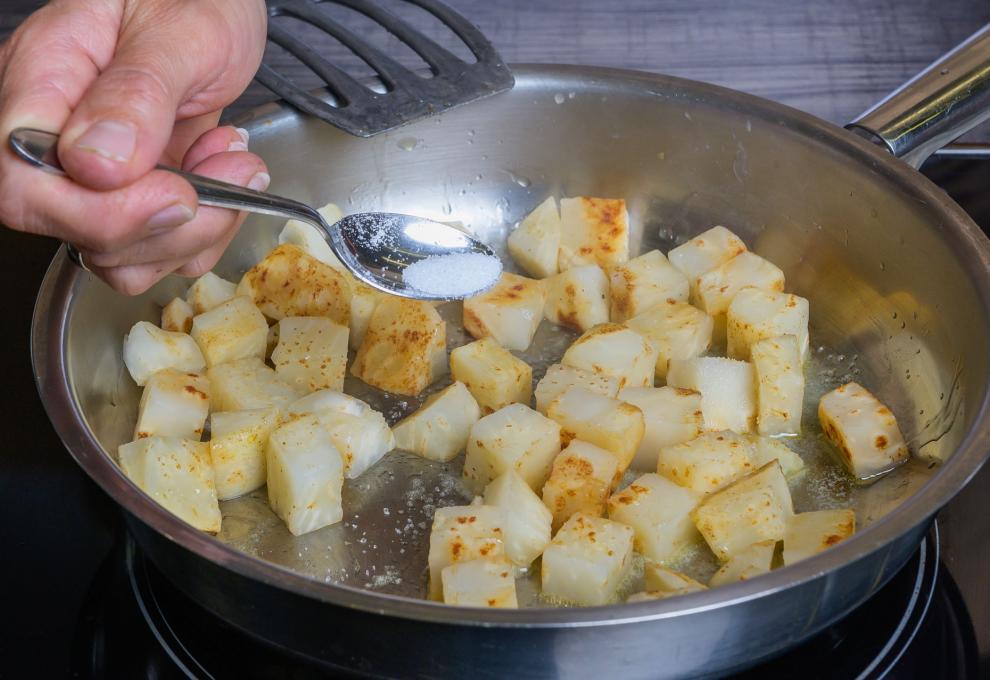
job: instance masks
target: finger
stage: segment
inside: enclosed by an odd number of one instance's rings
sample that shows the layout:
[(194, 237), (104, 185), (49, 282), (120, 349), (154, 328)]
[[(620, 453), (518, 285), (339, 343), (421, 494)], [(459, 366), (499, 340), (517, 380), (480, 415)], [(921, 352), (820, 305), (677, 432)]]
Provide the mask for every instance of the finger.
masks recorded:
[(242, 212), (237, 214), (231, 226), (218, 242), (201, 252), (177, 269), (175, 273), (189, 277), (198, 277), (213, 269), (237, 234), (247, 215)]
[(193, 172), (195, 167), (199, 165), (209, 157), (219, 153), (237, 151), (246, 151), (248, 147), (248, 132), (243, 129), (227, 126), (211, 129), (201, 135), (188, 149), (181, 161), (181, 167), (184, 171)]
[(138, 295), (145, 292), (164, 277), (172, 273), (184, 263), (178, 260), (166, 262), (159, 262), (110, 268), (101, 268), (91, 264), (84, 258), (88, 269), (117, 291), (129, 295)]
[(183, 120), (177, 120), (173, 128), (172, 135), (159, 162), (172, 167), (179, 167), (182, 161), (194, 143), (203, 135), (216, 128), (220, 117), (220, 110), (218, 110)]

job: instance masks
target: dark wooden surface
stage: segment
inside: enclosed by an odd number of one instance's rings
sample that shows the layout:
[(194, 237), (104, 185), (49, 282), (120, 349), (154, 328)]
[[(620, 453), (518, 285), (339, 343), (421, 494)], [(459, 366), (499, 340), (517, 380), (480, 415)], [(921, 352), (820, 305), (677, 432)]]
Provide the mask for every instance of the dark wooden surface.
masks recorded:
[[(774, 99), (835, 122), (844, 122), (990, 20), (990, 3), (985, 0), (552, 0), (446, 0), (481, 28), (493, 41), (507, 61), (573, 63), (642, 69), (716, 83)], [(411, 64), (418, 63), (402, 45), (350, 10), (327, 6), (327, 10), (346, 24)], [(367, 75), (370, 71), (338, 43), (299, 25), (293, 28), (354, 73)], [(456, 42), (423, 12), (410, 9), (399, 0), (379, 0), (383, 4), (408, 17), (443, 44), (452, 45)], [(35, 0), (0, 0), (0, 36), (12, 29), (39, 3)], [(303, 85), (317, 84), (297, 63), (271, 48), (266, 59), (293, 74)], [(264, 88), (254, 84), (234, 106), (240, 110), (272, 98)], [(976, 133), (978, 139), (990, 141), (990, 128)]]

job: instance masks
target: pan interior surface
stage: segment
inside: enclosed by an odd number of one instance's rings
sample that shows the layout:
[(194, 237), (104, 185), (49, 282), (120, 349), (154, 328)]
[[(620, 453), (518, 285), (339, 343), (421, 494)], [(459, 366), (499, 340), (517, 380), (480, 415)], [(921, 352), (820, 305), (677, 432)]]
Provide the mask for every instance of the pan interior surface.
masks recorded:
[[(853, 506), (861, 529), (877, 523), (952, 464), (951, 456), (977, 421), (988, 381), (986, 306), (965, 257), (963, 240), (947, 224), (945, 204), (925, 195), (858, 146), (836, 146), (834, 132), (810, 119), (745, 97), (727, 98), (724, 91), (670, 78), (583, 76), (580, 71), (519, 69), (514, 91), (373, 138), (359, 139), (274, 105), (247, 122), (253, 150), (268, 162), (272, 191), (317, 205), (334, 201), (346, 212), (391, 211), (462, 223), (501, 254), (511, 271), (504, 240), (511, 228), (548, 195), (622, 197), (629, 203), (632, 253), (669, 248), (718, 223), (738, 233), (753, 250), (783, 268), (788, 290), (811, 300), (812, 363), (809, 367), (804, 436), (794, 443), (809, 465), (808, 477), (795, 488), (796, 511)], [(345, 486), (343, 523), (294, 538), (267, 507), (264, 490), (222, 504), (224, 521), (218, 540), (246, 554), (315, 580), (419, 598), (425, 590), (426, 553), (433, 509), (468, 500), (458, 483), (461, 457), (444, 466), (395, 451), (370, 471)], [(65, 343), (67, 370), (82, 416), (109, 457), (131, 437), (139, 396), (121, 361), (121, 340), (136, 320), (159, 321), (160, 306), (183, 292), (188, 282), (170, 278), (139, 298), (122, 298), (94, 279), (81, 282), (74, 291)], [(833, 464), (824, 464), (816, 414), (818, 396), (848, 380), (859, 381), (893, 409), (914, 454), (911, 462), (871, 486), (855, 487)], [(271, 218), (251, 217), (218, 266), (217, 273), (234, 281), (275, 245), (281, 223)], [(522, 353), (538, 379), (575, 336), (543, 323), (529, 352)], [(413, 411), (442, 381), (416, 399), (382, 394), (349, 377), (345, 389), (383, 411), (391, 424)], [(466, 342), (458, 304), (442, 306), (450, 348)], [(520, 599), (534, 602), (536, 589), (527, 585)], [(693, 567), (700, 573), (715, 566), (700, 558)]]

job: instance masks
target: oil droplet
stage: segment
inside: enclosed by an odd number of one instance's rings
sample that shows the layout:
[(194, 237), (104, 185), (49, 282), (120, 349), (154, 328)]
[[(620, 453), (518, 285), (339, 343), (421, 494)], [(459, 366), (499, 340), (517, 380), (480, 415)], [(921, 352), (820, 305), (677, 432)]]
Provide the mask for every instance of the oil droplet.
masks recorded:
[(573, 99), (576, 97), (576, 93), (572, 91), (568, 93), (568, 99)]
[(662, 160), (660, 161), (665, 160), (665, 152), (661, 151), (656, 154), (657, 159)]
[(880, 265), (880, 270), (882, 271), (886, 271), (886, 264), (883, 262), (881, 262)]
[(516, 184), (523, 188), (527, 188), (531, 185), (531, 181), (525, 177), (521, 177), (517, 176), (515, 179)]
[(554, 95), (554, 99), (555, 103), (559, 104), (563, 104), (565, 101), (565, 95), (561, 93), (558, 93)]
[(475, 134), (475, 130), (471, 129), (467, 133), (469, 137), (474, 137), (476, 133)]
[(417, 138), (413, 137), (405, 137), (398, 140), (397, 145), (401, 150), (406, 151), (412, 151), (420, 144), (421, 140)]

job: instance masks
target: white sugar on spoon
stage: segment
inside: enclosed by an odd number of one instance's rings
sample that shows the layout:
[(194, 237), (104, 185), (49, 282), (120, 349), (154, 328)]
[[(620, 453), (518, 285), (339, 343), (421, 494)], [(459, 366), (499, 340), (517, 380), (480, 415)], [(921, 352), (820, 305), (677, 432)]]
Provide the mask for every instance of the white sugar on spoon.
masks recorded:
[(415, 262), (404, 269), (402, 274), (404, 283), (411, 288), (426, 294), (454, 298), (464, 298), (481, 292), (492, 286), (498, 279), (502, 271), (501, 261), (496, 257), (479, 253), (456, 253), (447, 255), (431, 256)]

